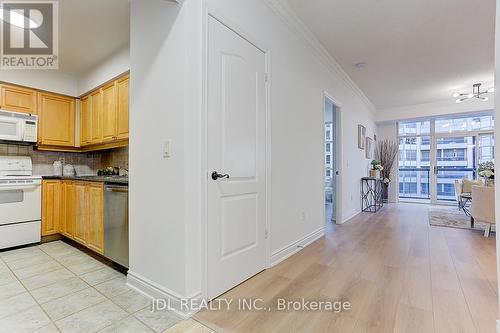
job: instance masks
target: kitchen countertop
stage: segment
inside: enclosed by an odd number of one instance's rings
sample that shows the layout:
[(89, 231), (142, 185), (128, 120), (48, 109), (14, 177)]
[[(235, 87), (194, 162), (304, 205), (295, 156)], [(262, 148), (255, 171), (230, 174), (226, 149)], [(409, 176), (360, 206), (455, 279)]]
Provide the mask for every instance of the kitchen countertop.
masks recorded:
[(98, 182), (102, 182), (108, 184), (113, 184), (128, 185), (128, 176), (42, 176), (43, 179), (51, 179), (72, 180), (85, 181)]

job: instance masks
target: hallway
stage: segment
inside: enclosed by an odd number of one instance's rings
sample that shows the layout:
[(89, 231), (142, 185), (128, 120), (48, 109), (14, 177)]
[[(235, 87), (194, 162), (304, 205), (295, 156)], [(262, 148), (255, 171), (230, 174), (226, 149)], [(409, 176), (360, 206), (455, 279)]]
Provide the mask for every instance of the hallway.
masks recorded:
[(262, 298), (265, 306), (276, 308), (277, 299), (338, 300), (349, 301), (352, 306), (351, 310), (339, 313), (328, 312), (256, 311), (236, 311), (237, 301), (231, 303), (231, 310), (205, 311), (197, 314), (194, 319), (217, 331), (240, 332), (456, 332), (495, 332), (495, 322), (498, 315), (495, 249), (495, 237), (483, 238), (480, 232), (448, 228), (430, 227), (428, 223), (428, 206), (417, 204), (394, 204), (385, 207), (377, 214), (363, 213), (344, 225), (328, 225), (325, 237), (312, 244), (299, 253), (278, 265), (255, 276), (222, 296), (222, 298)]

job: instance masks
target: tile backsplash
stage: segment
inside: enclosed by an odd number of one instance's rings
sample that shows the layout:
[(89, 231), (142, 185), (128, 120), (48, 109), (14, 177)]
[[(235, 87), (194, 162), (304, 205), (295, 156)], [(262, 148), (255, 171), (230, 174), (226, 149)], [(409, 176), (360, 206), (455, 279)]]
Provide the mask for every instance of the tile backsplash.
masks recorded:
[(65, 164), (72, 164), (75, 168), (77, 175), (91, 175), (96, 174), (98, 169), (102, 169), (107, 166), (113, 166), (123, 168), (128, 170), (128, 147), (114, 149), (98, 152), (81, 153), (40, 151), (34, 150), (32, 146), (0, 143), (0, 155), (29, 156), (32, 158), (33, 166), (33, 173), (36, 175), (53, 175), (53, 162), (57, 160), (63, 159)]

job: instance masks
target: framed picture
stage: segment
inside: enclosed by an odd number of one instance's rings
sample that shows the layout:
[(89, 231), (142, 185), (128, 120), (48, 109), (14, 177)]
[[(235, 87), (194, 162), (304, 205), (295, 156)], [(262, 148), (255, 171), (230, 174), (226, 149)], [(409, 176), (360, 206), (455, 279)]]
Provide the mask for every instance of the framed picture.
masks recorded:
[(363, 150), (365, 147), (366, 129), (364, 126), (360, 125), (358, 125), (358, 148)]
[(365, 154), (367, 159), (373, 159), (373, 141), (370, 137), (366, 137), (366, 149)]

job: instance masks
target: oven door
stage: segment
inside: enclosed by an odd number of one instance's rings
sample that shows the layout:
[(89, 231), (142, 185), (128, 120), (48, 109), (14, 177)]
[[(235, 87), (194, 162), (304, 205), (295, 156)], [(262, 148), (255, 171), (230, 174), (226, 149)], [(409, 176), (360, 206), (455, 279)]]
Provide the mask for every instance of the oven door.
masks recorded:
[(32, 221), (41, 221), (41, 184), (35, 181), (35, 183), (23, 185), (18, 184), (14, 185), (4, 184), (0, 186), (0, 225), (14, 224)]
[(0, 116), (0, 140), (15, 141), (23, 141), (23, 120), (18, 118), (2, 116)]

